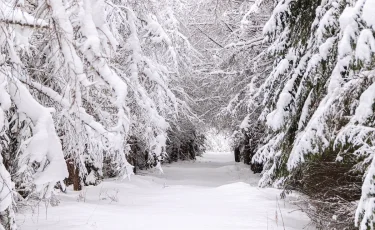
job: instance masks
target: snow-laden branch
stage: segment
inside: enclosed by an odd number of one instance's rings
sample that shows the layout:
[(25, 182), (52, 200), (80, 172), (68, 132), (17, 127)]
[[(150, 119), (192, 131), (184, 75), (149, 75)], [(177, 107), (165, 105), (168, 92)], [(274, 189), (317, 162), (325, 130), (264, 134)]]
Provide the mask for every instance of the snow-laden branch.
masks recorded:
[(0, 22), (7, 24), (24, 26), (25, 27), (47, 28), (51, 27), (48, 24), (45, 20), (41, 19), (37, 19), (33, 16), (28, 13), (23, 11), (19, 8), (16, 6), (18, 1), (14, 0), (1, 0), (0, 5)]
[[(109, 141), (112, 140), (114, 134), (110, 132), (102, 125), (98, 122), (95, 121), (94, 117), (87, 113), (85, 109), (82, 107), (80, 107), (77, 112), (76, 110), (72, 111), (75, 115), (77, 119), (79, 119), (88, 126), (92, 128), (94, 130), (99, 134), (108, 139)], [(25, 79), (24, 83), (33, 88), (34, 88), (44, 94), (51, 98), (52, 100), (59, 104), (65, 109), (69, 110), (71, 108), (71, 104), (67, 98), (63, 97), (63, 96), (52, 89), (34, 81), (28, 80), (27, 82)]]
[[(68, 172), (66, 166), (59, 137), (57, 136), (51, 113), (54, 112), (54, 109), (44, 107), (35, 100), (25, 86), (16, 78), (12, 78), (8, 83), (9, 90), (9, 94), (13, 102), (17, 107), (18, 113), (22, 113), (31, 119), (34, 125), (32, 137), (28, 140), (27, 149), (29, 156), (29, 164), (36, 162), (40, 163), (40, 166), (34, 178), (34, 182), (37, 186), (37, 191), (40, 191), (47, 186), (48, 189), (44, 197), (49, 197), (55, 183), (62, 180), (68, 176)], [(17, 76), (15, 71), (11, 72)]]

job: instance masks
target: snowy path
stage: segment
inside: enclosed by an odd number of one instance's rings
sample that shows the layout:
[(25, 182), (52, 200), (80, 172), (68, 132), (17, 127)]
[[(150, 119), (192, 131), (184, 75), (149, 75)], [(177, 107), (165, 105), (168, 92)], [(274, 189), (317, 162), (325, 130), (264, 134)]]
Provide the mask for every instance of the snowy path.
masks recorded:
[(86, 200), (78, 202), (79, 193), (71, 191), (66, 194), (60, 194), (61, 204), (56, 207), (49, 207), (47, 213), (43, 204), (32, 214), (29, 210), (17, 215), (20, 230), (66, 230), (70, 229), (79, 230), (144, 230), (148, 229), (157, 230), (263, 230), (285, 229), (290, 230), (315, 229), (309, 225), (309, 219), (302, 213), (295, 211), (296, 207), (279, 200), (282, 216), (279, 214), (276, 222), (276, 198), (281, 191), (274, 189), (260, 189), (256, 187), (257, 175), (253, 175), (243, 164), (233, 163), (232, 154), (207, 153), (204, 157), (195, 162), (182, 162), (163, 166), (165, 175), (160, 175), (156, 172), (144, 172), (144, 175), (134, 176), (131, 181), (107, 181), (96, 187), (85, 188), (82, 193)]

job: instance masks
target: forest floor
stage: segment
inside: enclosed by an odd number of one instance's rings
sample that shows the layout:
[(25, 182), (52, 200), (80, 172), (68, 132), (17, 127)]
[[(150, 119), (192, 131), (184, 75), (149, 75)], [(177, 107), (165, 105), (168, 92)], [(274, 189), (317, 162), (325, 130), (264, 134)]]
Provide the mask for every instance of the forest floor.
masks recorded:
[(259, 176), (252, 174), (248, 167), (240, 163), (235, 163), (231, 153), (206, 153), (203, 157), (199, 157), (196, 161), (184, 162), (163, 165), (164, 175), (157, 171), (143, 171), (129, 180), (106, 180), (98, 186), (85, 187), (82, 192), (73, 192), (70, 187), (66, 194), (61, 193), (57, 196), (62, 202), (56, 207), (46, 207), (42, 204), (32, 211), (25, 209), (17, 214), (18, 226), (22, 230), (153, 230), (291, 230), (314, 229), (307, 216), (290, 203), (296, 196), (291, 196), (284, 200), (279, 199), (280, 190), (268, 188), (264, 189), (256, 187)]

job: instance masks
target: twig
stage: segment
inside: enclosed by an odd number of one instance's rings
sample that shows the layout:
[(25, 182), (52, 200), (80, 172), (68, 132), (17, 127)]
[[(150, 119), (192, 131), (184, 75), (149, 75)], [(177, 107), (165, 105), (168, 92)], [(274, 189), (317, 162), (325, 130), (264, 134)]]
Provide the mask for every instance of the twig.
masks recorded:
[(285, 230), (285, 226), (282, 213), (279, 205), (277, 195), (276, 197), (277, 205), (281, 216), (283, 227), (284, 230)]

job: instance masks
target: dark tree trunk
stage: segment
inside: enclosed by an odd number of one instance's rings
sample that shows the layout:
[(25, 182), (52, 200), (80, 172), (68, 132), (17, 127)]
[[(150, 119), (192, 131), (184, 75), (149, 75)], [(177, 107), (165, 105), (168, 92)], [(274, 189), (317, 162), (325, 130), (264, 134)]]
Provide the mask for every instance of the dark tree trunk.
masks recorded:
[(82, 188), (81, 183), (81, 179), (79, 175), (79, 170), (78, 166), (77, 168), (73, 159), (69, 159), (66, 161), (69, 174), (69, 178), (65, 179), (66, 184), (69, 185), (73, 184), (73, 187), (74, 191), (80, 191)]
[(258, 163), (252, 163), (251, 166), (251, 170), (255, 173), (261, 173), (263, 170), (263, 165)]
[(243, 149), (242, 156), (245, 164), (250, 165), (251, 169), (254, 173), (261, 173), (263, 170), (263, 164), (252, 162), (252, 160), (257, 150), (257, 147), (259, 143), (260, 137), (259, 138), (260, 133), (258, 129), (259, 129), (259, 127), (255, 127), (253, 131), (249, 133), (246, 133), (245, 136), (243, 144)]
[(251, 163), (251, 157), (252, 159), (251, 153), (250, 146), (246, 143), (244, 147), (243, 157), (244, 161), (245, 164), (250, 165)]
[(81, 191), (82, 189), (81, 183), (81, 179), (79, 175), (79, 169), (75, 164), (74, 166), (75, 168), (73, 178), (73, 187), (74, 191)]
[(234, 153), (235, 158), (235, 162), (240, 162), (240, 147), (239, 146), (235, 148)]
[[(132, 166), (133, 164), (133, 172), (135, 175), (137, 171), (137, 167), (139, 167), (138, 162), (138, 155), (142, 154), (141, 153), (141, 149), (139, 146), (139, 145), (138, 141), (136, 137), (132, 136), (129, 140), (128, 143), (130, 144), (131, 152), (127, 158), (127, 159)], [(145, 158), (146, 162), (148, 161)]]

